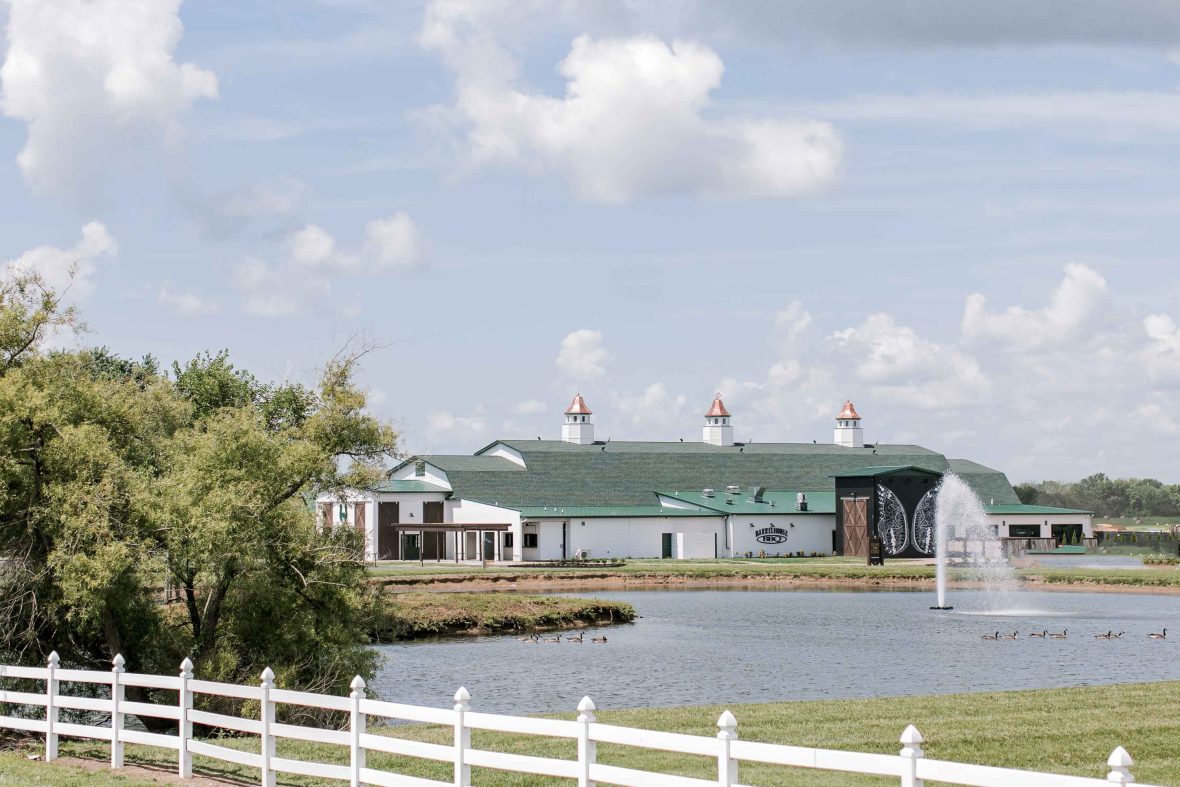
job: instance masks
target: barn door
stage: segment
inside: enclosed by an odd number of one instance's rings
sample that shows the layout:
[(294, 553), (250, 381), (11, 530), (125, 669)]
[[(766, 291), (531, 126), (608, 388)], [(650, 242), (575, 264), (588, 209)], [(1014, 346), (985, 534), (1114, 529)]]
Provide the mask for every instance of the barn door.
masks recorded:
[(868, 498), (845, 498), (841, 500), (844, 526), (844, 548), (843, 552), (844, 556), (863, 557), (868, 557)]
[(381, 502), (378, 506), (378, 523), (377, 544), (378, 560), (397, 560), (399, 556), (399, 541), (396, 527), (399, 519), (399, 504), (395, 502)]
[(439, 501), (423, 502), (423, 523), (428, 524), (439, 524), (443, 523), (443, 502)]

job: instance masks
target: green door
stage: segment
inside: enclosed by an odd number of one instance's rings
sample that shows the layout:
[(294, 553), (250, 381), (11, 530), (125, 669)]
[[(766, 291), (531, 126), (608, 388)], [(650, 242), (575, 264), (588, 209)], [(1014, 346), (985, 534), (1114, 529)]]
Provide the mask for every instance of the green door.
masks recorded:
[(401, 545), (401, 559), (406, 560), (420, 560), (420, 538), (418, 533), (403, 533)]
[(672, 558), (673, 554), (673, 533), (662, 533), (662, 549), (661, 558)]

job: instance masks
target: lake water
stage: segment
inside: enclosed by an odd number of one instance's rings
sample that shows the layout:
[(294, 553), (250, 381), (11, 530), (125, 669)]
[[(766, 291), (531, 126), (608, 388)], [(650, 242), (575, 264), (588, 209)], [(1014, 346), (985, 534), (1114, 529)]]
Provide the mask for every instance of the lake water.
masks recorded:
[[(468, 687), (475, 710), (506, 713), (573, 711), (582, 696), (589, 694), (600, 708), (716, 704), (1076, 686), (1105, 683), (1180, 679), (1180, 596), (1050, 592), (1019, 592), (1014, 609), (998, 615), (987, 611), (983, 592), (952, 591), (953, 612), (930, 611), (934, 595), (930, 591), (712, 590), (648, 590), (569, 594), (627, 601), (643, 617), (634, 624), (587, 631), (585, 644), (525, 644), (510, 636), (453, 639), (380, 646), (386, 664), (371, 686), (389, 701), (446, 707), (459, 684)], [(997, 630), (1021, 632), (1018, 641), (983, 641), (980, 636)], [(1065, 640), (1029, 638), (1029, 631), (1069, 629)], [(1169, 640), (1151, 641), (1147, 633), (1174, 626)], [(1121, 640), (1095, 640), (1093, 633), (1126, 631)], [(608, 636), (607, 644), (591, 644), (591, 634)]]

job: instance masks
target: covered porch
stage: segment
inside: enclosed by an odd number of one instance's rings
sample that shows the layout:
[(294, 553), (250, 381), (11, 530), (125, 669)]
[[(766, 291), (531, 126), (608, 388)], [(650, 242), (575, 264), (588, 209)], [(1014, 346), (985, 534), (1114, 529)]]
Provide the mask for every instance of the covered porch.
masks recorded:
[(381, 523), (377, 535), (377, 559), (428, 562), (452, 561), (456, 563), (480, 561), (504, 562), (513, 558), (505, 556), (512, 547), (512, 541), (504, 535), (511, 535), (512, 523), (481, 523), (475, 524), (441, 523), (420, 524), (404, 523)]

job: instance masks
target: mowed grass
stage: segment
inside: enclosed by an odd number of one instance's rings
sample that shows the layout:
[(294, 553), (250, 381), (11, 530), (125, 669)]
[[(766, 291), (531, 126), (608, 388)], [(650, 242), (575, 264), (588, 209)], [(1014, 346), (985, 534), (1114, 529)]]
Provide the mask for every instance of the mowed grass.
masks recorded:
[[(463, 582), (492, 582), (505, 587), (517, 582), (551, 582), (555, 585), (603, 586), (620, 581), (659, 583), (770, 581), (858, 585), (865, 586), (933, 582), (936, 568), (927, 561), (911, 560), (888, 561), (885, 566), (868, 566), (861, 558), (814, 558), (682, 560), (635, 560), (616, 568), (519, 568), (508, 566), (481, 568), (443, 564), (436, 568), (385, 564), (369, 569), (375, 581), (393, 588), (431, 587), (440, 588)], [(1174, 566), (1150, 566), (1142, 569), (1093, 569), (1058, 567), (1039, 567), (1019, 569), (1016, 575), (1029, 584), (1075, 585), (1099, 590), (1103, 587), (1180, 588), (1180, 571)], [(949, 575), (952, 581), (971, 579), (968, 573), (952, 569)]]
[[(742, 739), (868, 752), (897, 753), (902, 730), (912, 722), (924, 733), (927, 757), (1102, 778), (1107, 772), (1105, 760), (1116, 745), (1125, 746), (1136, 761), (1133, 772), (1140, 783), (1180, 785), (1180, 681), (1032, 691), (731, 706)], [(716, 735), (715, 723), (722, 706), (640, 709), (599, 713), (600, 722), (710, 736)], [(23, 753), (0, 755), (0, 784), (95, 785), (146, 783), (94, 772), (81, 781), (76, 770), (25, 761)], [(600, 744), (599, 762), (703, 778), (715, 778), (715, 760)], [(896, 780), (817, 771), (742, 765), (741, 782), (760, 786), (799, 785), (830, 787), (897, 784)], [(574, 759), (574, 742), (476, 731), (472, 737), (476, 747), (516, 753)], [(451, 765), (369, 753), (369, 766), (421, 777), (449, 780)], [(287, 742), (280, 742), (279, 755), (344, 763), (348, 753), (341, 747)], [(569, 784), (559, 780), (474, 769), (474, 784), (501, 786)], [(380, 733), (450, 745), (451, 729), (416, 725), (382, 729)], [(196, 757), (197, 772), (257, 783), (258, 771)], [(127, 761), (172, 768), (176, 760), (167, 752), (128, 745)], [(110, 750), (97, 742), (62, 742), (62, 755), (106, 760)], [(257, 739), (243, 738), (218, 742), (244, 749), (256, 749)], [(283, 776), (280, 784), (317, 785), (317, 780)]]

